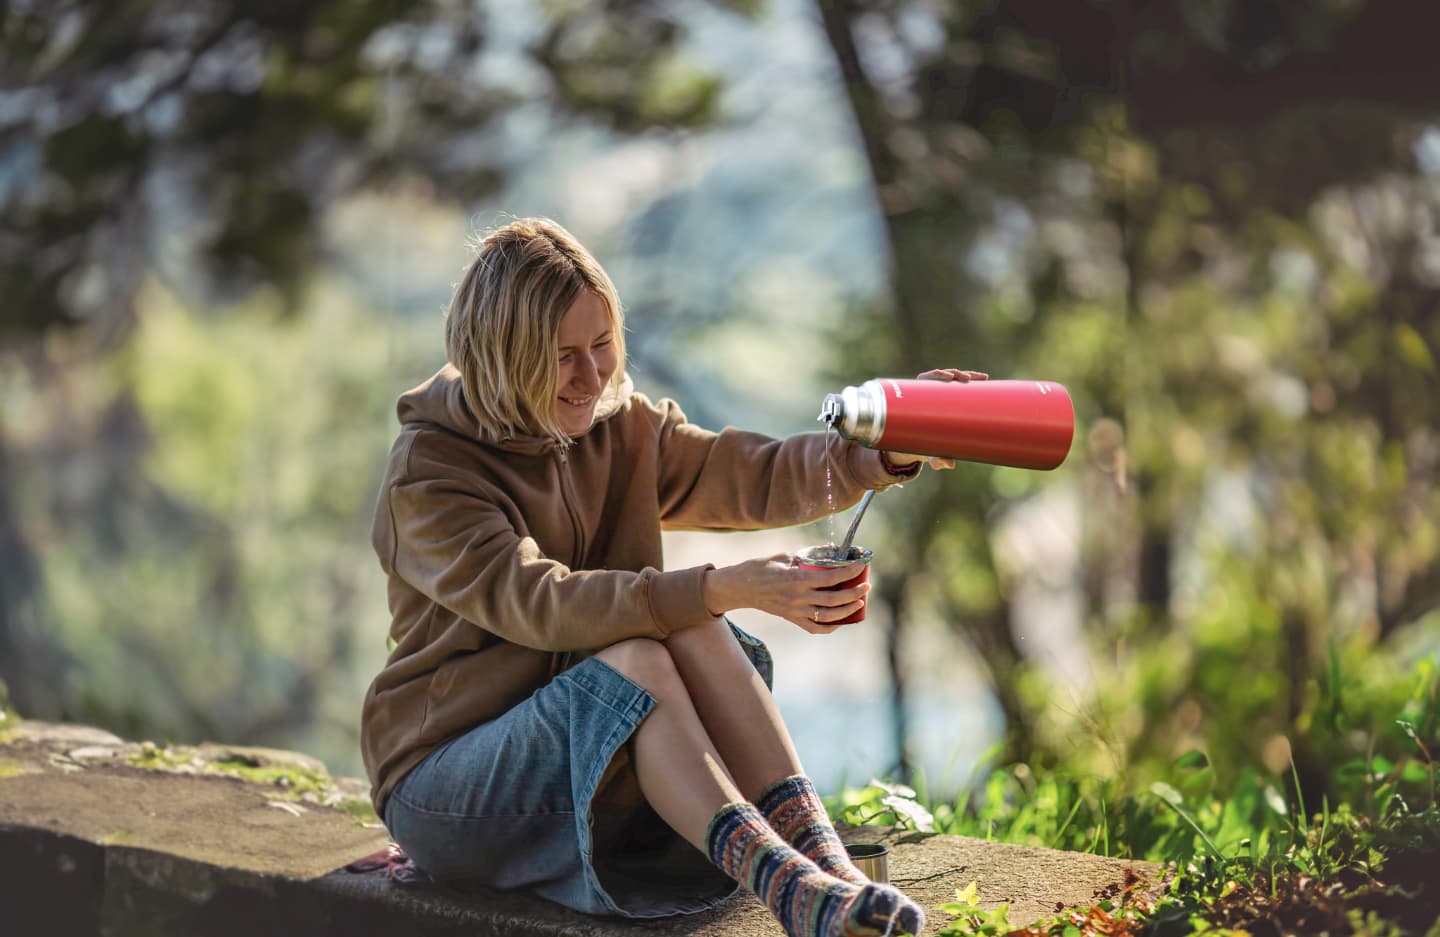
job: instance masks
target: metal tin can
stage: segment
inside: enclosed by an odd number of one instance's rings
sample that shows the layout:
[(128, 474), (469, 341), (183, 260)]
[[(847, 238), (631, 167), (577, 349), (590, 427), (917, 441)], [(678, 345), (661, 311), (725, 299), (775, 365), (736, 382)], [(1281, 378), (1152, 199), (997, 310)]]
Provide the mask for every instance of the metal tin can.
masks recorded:
[(870, 448), (1047, 471), (1064, 462), (1075, 432), (1073, 404), (1067, 390), (1057, 382), (1021, 380), (947, 381), (879, 378), (825, 396), (819, 418), (843, 436)]
[(889, 882), (888, 863), (889, 848), (885, 845), (860, 843), (858, 844), (847, 844), (845, 848), (851, 861), (861, 873), (875, 883), (885, 884)]

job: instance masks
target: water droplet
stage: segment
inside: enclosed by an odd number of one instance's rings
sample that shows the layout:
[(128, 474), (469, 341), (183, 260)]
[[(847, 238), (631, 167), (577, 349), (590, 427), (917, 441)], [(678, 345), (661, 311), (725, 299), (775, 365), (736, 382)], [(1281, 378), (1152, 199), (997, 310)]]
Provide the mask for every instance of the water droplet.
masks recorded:
[(825, 475), (828, 529), (828, 544), (834, 546), (836, 538), (834, 497), (833, 492), (831, 439), (834, 434), (834, 429), (832, 425), (827, 425), (825, 439)]

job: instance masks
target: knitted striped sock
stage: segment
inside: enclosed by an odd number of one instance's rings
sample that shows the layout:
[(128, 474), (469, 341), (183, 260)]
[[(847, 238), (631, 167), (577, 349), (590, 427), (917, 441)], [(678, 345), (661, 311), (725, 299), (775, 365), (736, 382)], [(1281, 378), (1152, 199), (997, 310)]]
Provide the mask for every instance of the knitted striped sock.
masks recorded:
[[(778, 834), (794, 848), (816, 863), (827, 874), (856, 885), (866, 885), (871, 882), (851, 861), (811, 781), (803, 774), (781, 780), (768, 788), (757, 801), (758, 808)], [(897, 929), (903, 933), (919, 933), (925, 921), (919, 907), (889, 885), (880, 887), (895, 893), (900, 909), (896, 921)]]
[(851, 863), (842, 841), (831, 824), (823, 804), (812, 782), (805, 775), (796, 775), (775, 783), (756, 800), (756, 805), (769, 823), (783, 839), (829, 874), (853, 884), (867, 884), (870, 880)]
[(905, 917), (919, 922), (913, 933), (924, 923), (919, 909), (896, 890), (872, 884), (858, 886), (827, 875), (819, 867), (786, 844), (766, 822), (762, 814), (750, 803), (732, 803), (721, 808), (711, 820), (706, 837), (710, 859), (724, 872), (749, 887), (774, 914), (789, 937), (869, 937), (898, 934), (902, 910), (915, 912)]

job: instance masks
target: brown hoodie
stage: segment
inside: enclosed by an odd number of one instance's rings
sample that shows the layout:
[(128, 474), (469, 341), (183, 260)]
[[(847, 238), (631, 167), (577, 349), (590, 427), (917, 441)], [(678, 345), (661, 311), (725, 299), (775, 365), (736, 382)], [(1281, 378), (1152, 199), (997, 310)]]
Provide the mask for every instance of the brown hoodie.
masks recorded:
[[(717, 434), (689, 424), (674, 401), (653, 402), (629, 389), (601, 398), (595, 425), (564, 453), (547, 438), (485, 439), (463, 397), (459, 372), (449, 365), (399, 400), (400, 434), (392, 448), (375, 515), (372, 539), (387, 579), (394, 648), (363, 704), (361, 745), (377, 810), (403, 775), (443, 742), (502, 714), (542, 686), (567, 664), (572, 651), (593, 651), (631, 637), (663, 638), (676, 631), (714, 618), (703, 601), (704, 566), (662, 572), (661, 529), (752, 530), (809, 522), (826, 514), (824, 436), (813, 432), (779, 440), (730, 428)], [(833, 495), (836, 508), (852, 505), (865, 490), (903, 481), (887, 472), (877, 452), (836, 439)]]

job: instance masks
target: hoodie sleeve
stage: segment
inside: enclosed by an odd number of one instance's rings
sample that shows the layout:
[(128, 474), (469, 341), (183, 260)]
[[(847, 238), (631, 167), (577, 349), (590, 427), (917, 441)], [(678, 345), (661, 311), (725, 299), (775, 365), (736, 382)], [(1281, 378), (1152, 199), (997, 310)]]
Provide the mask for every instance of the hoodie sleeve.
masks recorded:
[(596, 648), (634, 637), (663, 638), (674, 632), (713, 619), (703, 600), (703, 576), (709, 565), (671, 571), (573, 570), (544, 556), (533, 538), (520, 536), (499, 507), (481, 495), (459, 491), (451, 480), (429, 478), (397, 482), (386, 491), (389, 530), (381, 532), (383, 566), (429, 599), (506, 640), (540, 650), (558, 652)]
[(659, 471), (662, 520), (668, 528), (716, 530), (755, 530), (807, 523), (854, 504), (866, 490), (882, 488), (914, 478), (915, 471), (897, 477), (885, 469), (880, 453), (835, 436), (831, 440), (831, 492), (827, 499), (825, 433), (801, 433), (781, 440), (729, 427), (717, 433), (689, 424), (676, 402), (663, 400), (653, 406), (661, 424), (659, 430)]

